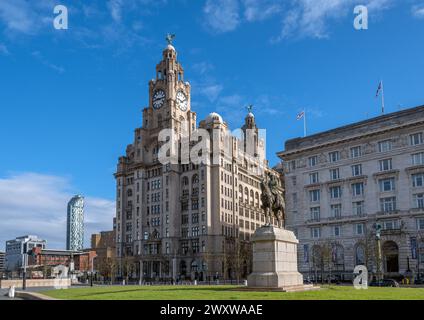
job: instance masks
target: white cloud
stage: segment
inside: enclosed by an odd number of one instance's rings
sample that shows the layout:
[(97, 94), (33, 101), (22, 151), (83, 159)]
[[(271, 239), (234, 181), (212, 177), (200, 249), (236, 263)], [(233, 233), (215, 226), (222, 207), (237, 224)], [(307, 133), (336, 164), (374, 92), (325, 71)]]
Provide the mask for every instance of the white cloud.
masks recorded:
[(223, 86), (219, 84), (206, 84), (208, 85), (204, 85), (198, 86), (199, 93), (207, 97), (210, 102), (214, 102), (218, 97), (223, 89)]
[(249, 22), (265, 20), (266, 19), (281, 12), (282, 8), (282, 2), (273, 0), (243, 0), (244, 10), (244, 18)]
[[(33, 173), (19, 173), (0, 178), (0, 248), (4, 249), (5, 241), (27, 234), (34, 234), (47, 240), (49, 248), (65, 248), (66, 238), (66, 217), (67, 203), (74, 194), (68, 178), (64, 177)], [(115, 203), (107, 199), (92, 197), (88, 195), (85, 199), (85, 246), (89, 247), (91, 234), (104, 230), (112, 230), (112, 221), (115, 210)]]
[(110, 12), (110, 14), (112, 18), (115, 22), (121, 22), (122, 18), (122, 11), (123, 1), (121, 0), (110, 0), (107, 2), (107, 6)]
[(205, 17), (205, 23), (213, 32), (220, 33), (231, 31), (236, 29), (240, 22), (239, 5), (238, 0), (207, 0), (203, 10)]
[(191, 67), (194, 71), (200, 75), (203, 75), (213, 70), (214, 69), (214, 65), (208, 62), (203, 61), (205, 62), (194, 63)]
[(29, 35), (34, 35), (42, 28), (52, 23), (53, 17), (53, 7), (58, 4), (53, 0), (39, 0), (35, 1), (25, 0), (2, 0), (0, 3), (0, 21), (6, 26), (5, 30), (9, 33), (21, 33)]
[(325, 38), (329, 36), (329, 29), (328, 25), (330, 20), (336, 20), (345, 17), (349, 14), (352, 14), (354, 6), (361, 4), (367, 6), (370, 13), (377, 12), (387, 9), (393, 3), (398, 0), (292, 0), (285, 13), (282, 18), (282, 29), (280, 35), (273, 40), (279, 41), (285, 38), (295, 36), (302, 37)]
[(32, 56), (34, 57), (40, 62), (44, 65), (57, 72), (60, 74), (64, 73), (65, 71), (65, 69), (63, 67), (50, 62), (38, 51), (34, 51), (33, 53), (32, 51)]
[(19, 0), (9, 1), (0, 1), (0, 18), (6, 26), (7, 29), (13, 31), (22, 32), (28, 34), (34, 33), (36, 26), (34, 14), (30, 9), (28, 3), (24, 0)]
[(331, 21), (337, 20), (353, 14), (353, 9), (355, 5), (366, 5), (373, 15), (388, 8), (400, 0), (288, 0), (284, 1), (278, 0), (207, 0), (204, 8), (205, 20), (207, 25), (216, 33), (221, 33), (235, 30), (243, 22), (251, 23), (268, 19), (277, 16), (282, 22), (281, 29), (271, 41), (277, 42), (290, 37), (303, 37), (326, 38), (330, 35), (329, 25)]
[(417, 5), (413, 6), (412, 11), (414, 17), (419, 18), (424, 18), (424, 4), (422, 5)]
[(6, 46), (6, 45), (0, 43), (0, 54), (5, 55), (9, 55), (10, 53), (7, 47)]

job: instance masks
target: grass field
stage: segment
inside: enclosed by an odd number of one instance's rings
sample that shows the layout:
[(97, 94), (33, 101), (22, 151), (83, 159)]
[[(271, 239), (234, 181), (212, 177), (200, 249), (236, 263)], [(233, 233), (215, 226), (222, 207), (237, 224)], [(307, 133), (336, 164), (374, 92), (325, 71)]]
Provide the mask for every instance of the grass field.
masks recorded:
[(103, 287), (83, 288), (75, 288), (64, 290), (54, 290), (41, 292), (44, 294), (59, 299), (86, 300), (266, 300), (378, 300), (424, 300), (424, 288), (379, 288), (371, 287), (366, 290), (358, 290), (353, 288), (353, 286), (323, 286), (321, 290), (289, 293), (279, 292), (237, 291), (237, 287), (231, 286), (123, 286), (101, 286)]

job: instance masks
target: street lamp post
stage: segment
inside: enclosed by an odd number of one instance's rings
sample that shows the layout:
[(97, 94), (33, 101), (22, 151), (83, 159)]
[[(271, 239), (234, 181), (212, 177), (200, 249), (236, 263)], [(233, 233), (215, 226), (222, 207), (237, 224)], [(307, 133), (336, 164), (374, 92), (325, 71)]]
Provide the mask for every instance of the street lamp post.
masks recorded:
[(90, 286), (93, 287), (93, 283), (94, 267), (94, 260), (96, 257), (97, 256), (93, 256), (91, 259), (91, 273), (90, 282)]
[(377, 273), (378, 281), (382, 280), (382, 260), (381, 241), (381, 230), (382, 228), (380, 224), (376, 224), (375, 229), (376, 227), (376, 233), (377, 251)]
[(140, 260), (140, 286), (142, 285), (143, 281), (143, 261)]
[(23, 284), (22, 289), (25, 290), (26, 290), (26, 276), (27, 262), (28, 256), (26, 252), (23, 254), (23, 258), (24, 262), (23, 260), (24, 265), (23, 272)]

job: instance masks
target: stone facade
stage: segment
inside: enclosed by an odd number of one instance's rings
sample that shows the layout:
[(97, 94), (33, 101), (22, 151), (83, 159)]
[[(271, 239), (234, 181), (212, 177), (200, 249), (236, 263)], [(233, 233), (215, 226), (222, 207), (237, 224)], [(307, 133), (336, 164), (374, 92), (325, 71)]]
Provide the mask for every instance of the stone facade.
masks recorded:
[[(416, 275), (419, 267), (421, 274), (424, 270), (424, 245), (423, 241), (424, 229), (424, 107), (417, 107), (377, 117), (307, 137), (290, 140), (286, 142), (284, 151), (278, 154), (283, 161), (285, 174), (287, 227), (295, 232), (300, 242), (298, 250), (299, 256), (299, 268), (305, 277), (318, 278), (333, 276), (347, 280), (351, 278), (354, 267), (359, 264), (367, 264), (370, 273), (378, 272), (378, 261), (381, 261), (385, 277), (401, 277), (409, 270)], [(378, 258), (375, 226), (382, 225), (381, 241), (382, 257)]]
[(279, 288), (286, 291), (303, 285), (303, 276), (298, 272), (297, 261), (297, 249), (298, 241), (292, 231), (287, 230), (280, 228), (276, 228), (272, 226), (264, 226), (256, 230), (252, 238), (253, 246), (253, 268), (252, 272), (248, 277), (248, 286), (262, 288)]
[[(234, 251), (248, 252), (250, 235), (265, 221), (260, 201), (261, 168), (266, 171), (270, 170), (265, 159), (264, 141), (260, 139), (254, 116), (250, 111), (247, 115), (241, 133), (251, 132), (253, 143), (248, 146), (240, 139), (230, 134), (228, 126), (219, 114), (211, 113), (197, 125), (196, 113), (191, 110), (190, 84), (184, 80), (184, 69), (177, 60), (177, 54), (173, 45), (168, 45), (163, 52), (163, 59), (156, 67), (156, 77), (149, 82), (149, 106), (143, 110), (143, 125), (135, 130), (134, 142), (127, 147), (125, 156), (119, 159), (116, 175), (116, 252), (120, 265), (120, 272), (123, 277), (128, 261), (135, 265), (131, 276), (140, 276), (139, 265), (143, 267), (143, 277), (153, 279), (163, 278), (204, 280), (211, 276), (222, 278), (235, 277), (235, 272), (242, 268), (246, 276), (250, 271), (250, 254), (244, 253), (241, 264), (234, 261)], [(195, 146), (187, 138), (194, 137), (199, 129), (207, 130), (212, 146), (209, 163), (197, 163), (181, 160), (185, 156), (183, 147), (188, 146), (191, 152)], [(181, 154), (176, 163), (163, 164), (159, 159), (162, 144), (158, 140), (163, 129), (171, 129), (177, 138), (177, 149)]]

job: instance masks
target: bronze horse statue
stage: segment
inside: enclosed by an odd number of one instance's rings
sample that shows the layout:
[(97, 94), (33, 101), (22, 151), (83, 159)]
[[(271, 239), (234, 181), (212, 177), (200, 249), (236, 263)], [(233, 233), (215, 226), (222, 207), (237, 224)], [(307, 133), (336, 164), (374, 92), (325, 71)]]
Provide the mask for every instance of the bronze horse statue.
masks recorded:
[(261, 183), (261, 193), (262, 209), (264, 210), (266, 219), (266, 225), (271, 225), (271, 219), (272, 213), (276, 219), (280, 223), (282, 220), (283, 224), (283, 229), (285, 225), (285, 203), (281, 187), (279, 186), (279, 182), (277, 177), (271, 173), (267, 173)]

